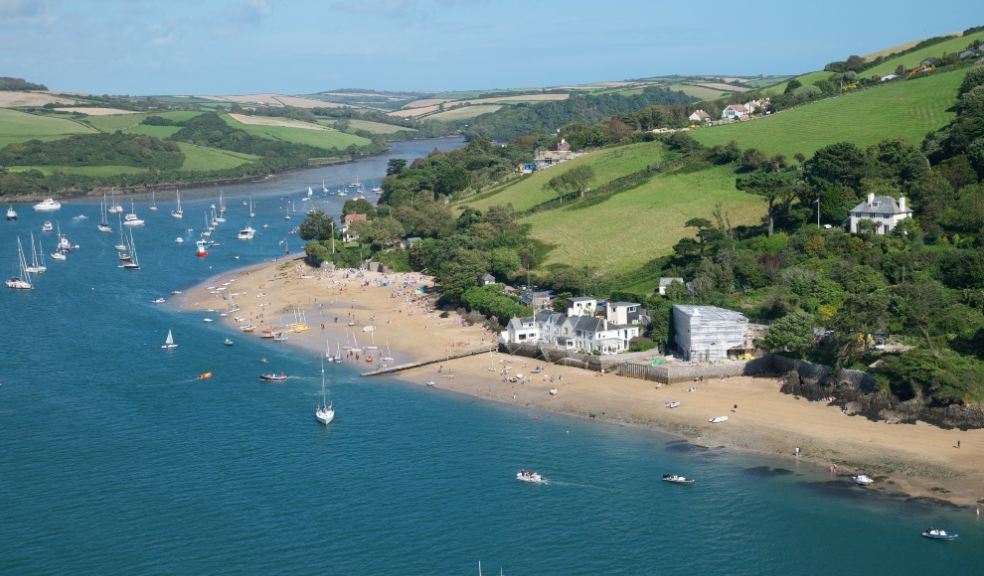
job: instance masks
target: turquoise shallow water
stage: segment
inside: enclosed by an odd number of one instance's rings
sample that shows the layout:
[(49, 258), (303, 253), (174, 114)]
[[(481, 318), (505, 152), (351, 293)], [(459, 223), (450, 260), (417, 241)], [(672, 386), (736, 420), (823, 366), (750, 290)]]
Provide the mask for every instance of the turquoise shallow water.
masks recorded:
[[(97, 204), (70, 204), (51, 216), (81, 249), (64, 262), (52, 262), (31, 293), (0, 290), (2, 370), (0, 374), (0, 574), (475, 574), (480, 559), (487, 573), (524, 574), (897, 574), (984, 573), (984, 527), (971, 513), (878, 498), (796, 465), (692, 448), (660, 434), (538, 413), (388, 381), (360, 379), (343, 367), (330, 368), (330, 392), (339, 417), (329, 430), (317, 425), (312, 416), (320, 390), (317, 360), (300, 352), (248, 338), (150, 301), (228, 269), (281, 255), (290, 223), (282, 220), (283, 194), (298, 196), (309, 186), (379, 178), (386, 159), (297, 173), (264, 184), (226, 187), (229, 222), (217, 231), (220, 244), (204, 261), (193, 257), (193, 246), (176, 247), (173, 238), (197, 223), (218, 192), (185, 194), (185, 223), (169, 218), (170, 195), (159, 198), (160, 212), (136, 206), (149, 225), (135, 233), (143, 269), (133, 274), (117, 269), (112, 245), (119, 237), (96, 232)], [(38, 231), (45, 217), (19, 205), (20, 221), (0, 224), (0, 271), (13, 272), (16, 236)], [(268, 224), (250, 244), (235, 241), (235, 232), (247, 219), (241, 200), (253, 192), (260, 224)], [(931, 524), (955, 529), (962, 539), (948, 544), (922, 540), (917, 533)], [(535, 467), (553, 482), (547, 486), (528, 486), (513, 479), (517, 469)], [(272, 367), (296, 375), (283, 384), (260, 384), (256, 375)], [(670, 470), (699, 478), (692, 487), (669, 486), (657, 479)], [(431, 150), (433, 142), (397, 146), (396, 153), (411, 157)], [(159, 348), (169, 327), (181, 346), (168, 354)], [(209, 381), (194, 380), (207, 369), (216, 375)], [(232, 349), (221, 345), (227, 335), (237, 340)]]

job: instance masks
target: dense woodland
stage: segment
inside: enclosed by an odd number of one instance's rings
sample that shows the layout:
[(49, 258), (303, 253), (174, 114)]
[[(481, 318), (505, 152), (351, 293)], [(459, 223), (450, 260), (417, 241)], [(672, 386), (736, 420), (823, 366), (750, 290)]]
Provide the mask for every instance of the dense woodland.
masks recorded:
[(557, 128), (575, 122), (591, 124), (610, 117), (626, 114), (632, 114), (654, 105), (692, 103), (695, 99), (681, 92), (659, 87), (647, 87), (638, 95), (625, 96), (617, 94), (594, 95), (574, 94), (565, 100), (509, 105), (495, 112), (462, 122), (464, 134), (471, 139), (480, 139), (502, 141), (512, 140), (532, 133), (553, 134)]
[[(889, 139), (863, 150), (850, 143), (831, 144), (809, 157), (771, 156), (733, 144), (705, 149), (683, 132), (659, 136), (669, 151), (667, 170), (698, 170), (714, 165), (731, 166), (739, 189), (761, 197), (767, 213), (760, 226), (736, 227), (729, 223), (726, 205), (716, 208), (713, 220), (695, 219), (686, 222), (695, 234), (678, 241), (671, 254), (654, 260), (632, 275), (616, 277), (578, 266), (541, 266), (550, 248), (535, 241), (510, 206), (496, 206), (482, 213), (468, 207), (455, 215), (444, 201), (467, 188), (480, 189), (503, 177), (541, 141), (528, 135), (501, 147), (478, 140), (455, 152), (434, 154), (409, 166), (392, 164), (379, 207), (346, 206), (347, 210), (365, 210), (372, 218), (360, 228), (359, 257), (373, 257), (400, 269), (417, 269), (433, 274), (442, 287), (444, 303), (484, 313), (495, 325), (528, 311), (496, 287), (479, 288), (479, 278), (486, 273), (514, 286), (532, 281), (563, 296), (584, 294), (641, 301), (653, 310), (653, 321), (640, 345), (672, 346), (670, 308), (674, 302), (721, 305), (737, 310), (770, 327), (760, 345), (766, 350), (843, 367), (862, 368), (874, 375), (886, 397), (937, 406), (984, 401), (984, 66), (970, 71), (960, 89), (956, 120), (917, 146)], [(916, 216), (885, 236), (868, 229), (852, 236), (841, 226), (849, 210), (869, 193), (908, 198)], [(679, 275), (689, 283), (672, 285), (667, 298), (621, 291), (632, 279)], [(344, 262), (328, 252), (328, 237), (309, 235), (308, 256)], [(617, 117), (593, 124), (610, 138), (614, 119), (630, 128), (617, 142), (648, 138)], [(611, 195), (634, 186), (655, 175), (644, 172)], [(404, 237), (423, 238), (407, 250), (394, 249)], [(571, 201), (590, 203), (595, 199), (571, 192)], [(588, 125), (580, 123), (560, 130), (566, 136)], [(896, 345), (894, 353), (881, 352), (878, 344)]]
[(45, 85), (28, 82), (22, 78), (6, 77), (0, 77), (0, 90), (7, 91), (17, 91), (46, 90), (48, 89)]

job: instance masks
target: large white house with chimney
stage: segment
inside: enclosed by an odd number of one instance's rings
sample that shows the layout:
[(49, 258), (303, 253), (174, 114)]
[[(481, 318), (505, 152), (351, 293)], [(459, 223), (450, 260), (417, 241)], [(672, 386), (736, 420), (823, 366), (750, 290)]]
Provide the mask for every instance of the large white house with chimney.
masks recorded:
[(867, 220), (876, 224), (875, 233), (881, 235), (889, 233), (902, 221), (912, 217), (912, 210), (908, 208), (906, 198), (902, 195), (898, 200), (888, 196), (877, 196), (873, 193), (868, 193), (866, 200), (857, 205), (850, 211), (849, 228), (851, 233), (858, 234), (858, 223)]

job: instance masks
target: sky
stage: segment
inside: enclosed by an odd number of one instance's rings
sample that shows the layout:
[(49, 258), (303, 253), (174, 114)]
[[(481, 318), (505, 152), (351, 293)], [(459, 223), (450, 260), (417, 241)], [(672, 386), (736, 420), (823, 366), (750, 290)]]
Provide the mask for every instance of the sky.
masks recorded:
[(930, 5), (903, 0), (741, 1), (569, 0), (0, 0), (0, 76), (17, 76), (64, 91), (129, 95), (282, 93), (303, 94), (341, 88), (426, 91), (536, 87), (674, 74), (757, 75), (798, 73), (821, 68), (825, 63), (923, 38), (955, 32), (984, 24), (984, 0), (936, 0)]

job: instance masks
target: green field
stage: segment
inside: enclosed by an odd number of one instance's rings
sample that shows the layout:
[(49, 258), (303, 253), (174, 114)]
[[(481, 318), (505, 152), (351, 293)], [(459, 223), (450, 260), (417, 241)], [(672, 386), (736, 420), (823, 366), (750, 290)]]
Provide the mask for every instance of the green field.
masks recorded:
[(701, 217), (713, 220), (712, 210), (720, 202), (733, 225), (757, 223), (765, 213), (765, 204), (756, 196), (735, 189), (735, 175), (730, 167), (717, 167), (692, 173), (659, 175), (638, 188), (618, 194), (599, 204), (578, 210), (558, 209), (536, 213), (521, 222), (532, 224), (532, 236), (555, 246), (548, 256), (548, 263), (561, 263), (579, 266), (590, 266), (606, 272), (623, 273), (636, 269), (650, 260), (668, 253), (679, 239), (693, 234), (693, 230), (685, 228), (684, 223), (691, 218)]
[(955, 101), (956, 91), (967, 71), (962, 69), (907, 81), (892, 83), (796, 107), (772, 116), (743, 123), (704, 128), (693, 133), (694, 139), (707, 146), (722, 145), (734, 139), (741, 148), (757, 148), (769, 154), (782, 153), (789, 157), (798, 152), (809, 155), (819, 148), (832, 143), (846, 141), (865, 147), (887, 138), (901, 138), (916, 146), (920, 144), (927, 133), (942, 127), (955, 116), (949, 109)]
[(732, 94), (721, 90), (717, 90), (705, 87), (688, 84), (673, 84), (668, 87), (673, 90), (681, 91), (690, 96), (696, 97), (702, 101), (715, 100)]
[[(358, 119), (347, 120), (351, 129), (366, 131), (375, 134), (390, 134), (402, 131), (416, 132), (416, 129), (396, 125)], [(333, 126), (333, 122), (318, 122), (329, 126)]]
[(33, 170), (37, 170), (48, 176), (57, 170), (65, 174), (82, 175), (97, 177), (113, 176), (119, 174), (135, 174), (145, 172), (145, 168), (121, 165), (79, 166), (44, 165), (42, 166), (11, 166), (9, 169), (13, 172), (19, 172)]
[[(125, 132), (147, 134), (143, 129), (156, 127), (141, 125), (141, 122), (148, 116), (159, 116), (176, 121), (185, 121), (203, 113), (199, 111), (164, 111), (166, 112), (110, 115), (102, 116), (89, 116), (85, 118), (84, 122), (103, 132), (113, 132), (120, 130)], [(150, 134), (156, 136), (158, 134)]]
[(472, 118), (499, 110), (503, 105), (489, 104), (481, 104), (479, 105), (465, 106), (426, 116), (426, 119), (450, 122), (451, 121), (463, 120)]
[(228, 168), (232, 168), (259, 158), (253, 155), (199, 146), (193, 144), (181, 142), (179, 145), (186, 158), (180, 169), (188, 171), (201, 171), (220, 170)]
[(590, 165), (596, 174), (591, 184), (592, 189), (616, 178), (640, 170), (662, 158), (665, 152), (662, 144), (655, 142), (646, 142), (605, 149), (585, 155), (560, 165), (537, 172), (508, 187), (493, 195), (481, 198), (467, 204), (477, 209), (484, 210), (493, 205), (511, 204), (517, 210), (521, 211), (557, 197), (557, 193), (552, 190), (544, 190), (543, 186), (551, 179), (569, 170), (582, 165)]
[(907, 54), (890, 59), (870, 69), (864, 71), (860, 74), (867, 77), (876, 75), (881, 76), (892, 73), (900, 64), (909, 69), (916, 67), (923, 60), (929, 57), (939, 57), (947, 53), (958, 53), (964, 50), (966, 46), (975, 40), (984, 41), (984, 30), (969, 35), (952, 38), (937, 44), (922, 48)]
[(181, 126), (162, 126), (138, 124), (122, 131), (128, 134), (138, 134), (156, 137), (162, 139), (168, 138), (181, 129)]
[(289, 127), (244, 124), (223, 113), (222, 117), (227, 124), (255, 136), (294, 143), (310, 145), (327, 151), (336, 150), (343, 150), (352, 145), (361, 146), (371, 143), (368, 139), (359, 136), (348, 134), (332, 129), (318, 130)]
[[(820, 80), (828, 79), (832, 72), (822, 70), (807, 73), (794, 77), (803, 85), (811, 85)], [(766, 95), (772, 95), (781, 94), (785, 91), (788, 81), (765, 88), (762, 92)]]
[(67, 119), (35, 115), (8, 109), (0, 108), (0, 148), (12, 143), (28, 141), (33, 139), (48, 140), (58, 139), (73, 134), (88, 133), (95, 132), (90, 128), (77, 122)]

